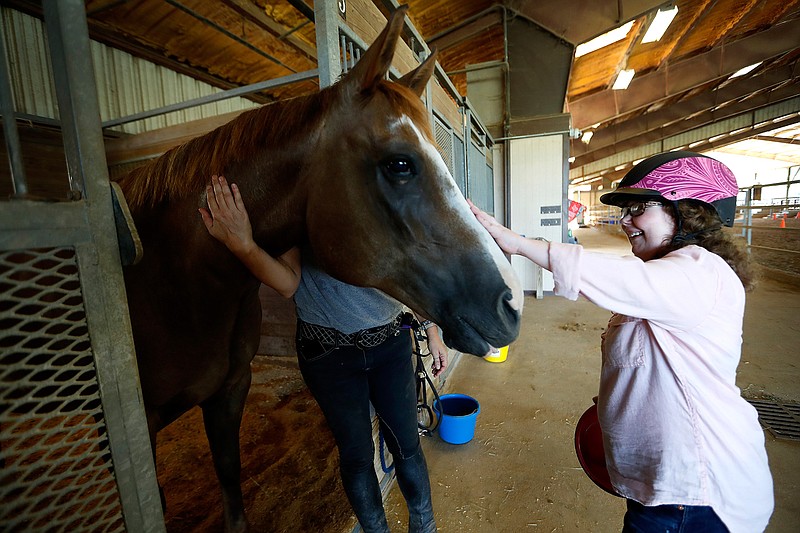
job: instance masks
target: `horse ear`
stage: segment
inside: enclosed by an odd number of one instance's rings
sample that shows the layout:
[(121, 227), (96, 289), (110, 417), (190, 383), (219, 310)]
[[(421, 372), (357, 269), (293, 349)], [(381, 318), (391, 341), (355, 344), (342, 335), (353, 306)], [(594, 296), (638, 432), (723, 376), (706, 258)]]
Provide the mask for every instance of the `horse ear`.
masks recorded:
[(342, 84), (357, 92), (367, 91), (376, 86), (385, 76), (391, 65), (396, 45), (403, 27), (405, 15), (408, 9), (408, 5), (401, 5), (395, 10), (384, 29), (360, 59), (354, 67), (342, 80)]
[(437, 53), (437, 49), (433, 49), (428, 57), (416, 68), (408, 73), (398, 80), (398, 82), (412, 90), (417, 96), (421, 95), (434, 71)]

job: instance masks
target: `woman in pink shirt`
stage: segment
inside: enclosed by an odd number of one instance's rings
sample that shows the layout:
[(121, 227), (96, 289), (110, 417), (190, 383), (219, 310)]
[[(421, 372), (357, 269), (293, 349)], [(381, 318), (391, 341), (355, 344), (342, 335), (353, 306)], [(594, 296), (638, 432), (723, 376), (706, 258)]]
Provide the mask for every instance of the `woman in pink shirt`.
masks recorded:
[(554, 274), (555, 294), (574, 300), (580, 295), (613, 313), (602, 339), (602, 367), (597, 405), (610, 479), (617, 493), (628, 500), (623, 532), (715, 532), (751, 533), (765, 530), (773, 509), (773, 488), (763, 437), (755, 409), (742, 398), (734, 380), (741, 353), (745, 292), (753, 286), (753, 273), (748, 255), (722, 226), (733, 226), (738, 188), (733, 173), (719, 161), (696, 153), (680, 151), (656, 155), (634, 166), (615, 190), (600, 197), (601, 202), (622, 208), (621, 226), (631, 242), (633, 256), (618, 257), (586, 251), (580, 246), (527, 239), (504, 227), (473, 205), (473, 212), (506, 253), (523, 255)]

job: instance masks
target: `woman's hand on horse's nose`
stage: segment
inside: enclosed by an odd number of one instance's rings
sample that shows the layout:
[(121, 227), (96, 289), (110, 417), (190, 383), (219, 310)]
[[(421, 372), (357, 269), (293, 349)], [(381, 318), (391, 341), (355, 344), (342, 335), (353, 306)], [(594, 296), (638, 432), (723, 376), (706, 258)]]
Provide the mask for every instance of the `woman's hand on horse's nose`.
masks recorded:
[(467, 199), (471, 210), (480, 224), (485, 228), (503, 251), (509, 254), (515, 254), (519, 253), (520, 244), (523, 237), (502, 225), (496, 219), (489, 215), (479, 208), (471, 201)]

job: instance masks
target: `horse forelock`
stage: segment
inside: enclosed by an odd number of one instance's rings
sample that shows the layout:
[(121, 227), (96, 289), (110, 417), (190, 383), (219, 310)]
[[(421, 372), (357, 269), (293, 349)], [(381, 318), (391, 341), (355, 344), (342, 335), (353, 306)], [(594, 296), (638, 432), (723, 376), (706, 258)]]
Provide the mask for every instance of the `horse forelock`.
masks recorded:
[(404, 116), (411, 120), (418, 128), (428, 142), (436, 143), (433, 133), (427, 111), (419, 98), (409, 89), (402, 85), (386, 81), (383, 81), (378, 87), (379, 93), (385, 97), (393, 111), (399, 116)]
[(202, 193), (212, 174), (223, 174), (232, 163), (244, 164), (259, 159), (254, 157), (260, 151), (275, 148), (313, 130), (323, 111), (330, 103), (331, 95), (325, 91), (316, 94), (266, 105), (243, 113), (231, 121), (207, 133), (171, 149), (158, 158), (136, 169), (119, 179), (129, 205), (134, 209), (154, 206), (160, 203)]

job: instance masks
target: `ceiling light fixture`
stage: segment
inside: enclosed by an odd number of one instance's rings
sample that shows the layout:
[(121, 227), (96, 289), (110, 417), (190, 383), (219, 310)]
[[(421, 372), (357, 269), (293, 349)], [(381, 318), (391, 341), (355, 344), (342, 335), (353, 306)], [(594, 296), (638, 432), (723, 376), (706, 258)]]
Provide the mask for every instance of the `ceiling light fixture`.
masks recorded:
[(583, 143), (588, 145), (593, 135), (593, 131), (588, 131), (584, 132), (581, 138), (581, 140)]
[(751, 65), (745, 67), (737, 71), (731, 75), (728, 79), (732, 79), (738, 77), (748, 74), (762, 64), (762, 62), (758, 62)]
[(634, 21), (631, 21), (617, 28), (599, 36), (591, 40), (578, 45), (575, 50), (575, 58), (578, 58), (589, 53), (621, 40), (625, 38), (628, 34), (633, 25)]
[(613, 90), (622, 90), (627, 89), (629, 85), (635, 74), (635, 69), (626, 69), (621, 71), (620, 71), (612, 87)]
[(660, 40), (675, 17), (677, 15), (678, 9), (677, 5), (670, 8), (665, 8), (659, 9), (649, 27), (643, 38), (642, 43), (656, 42)]

